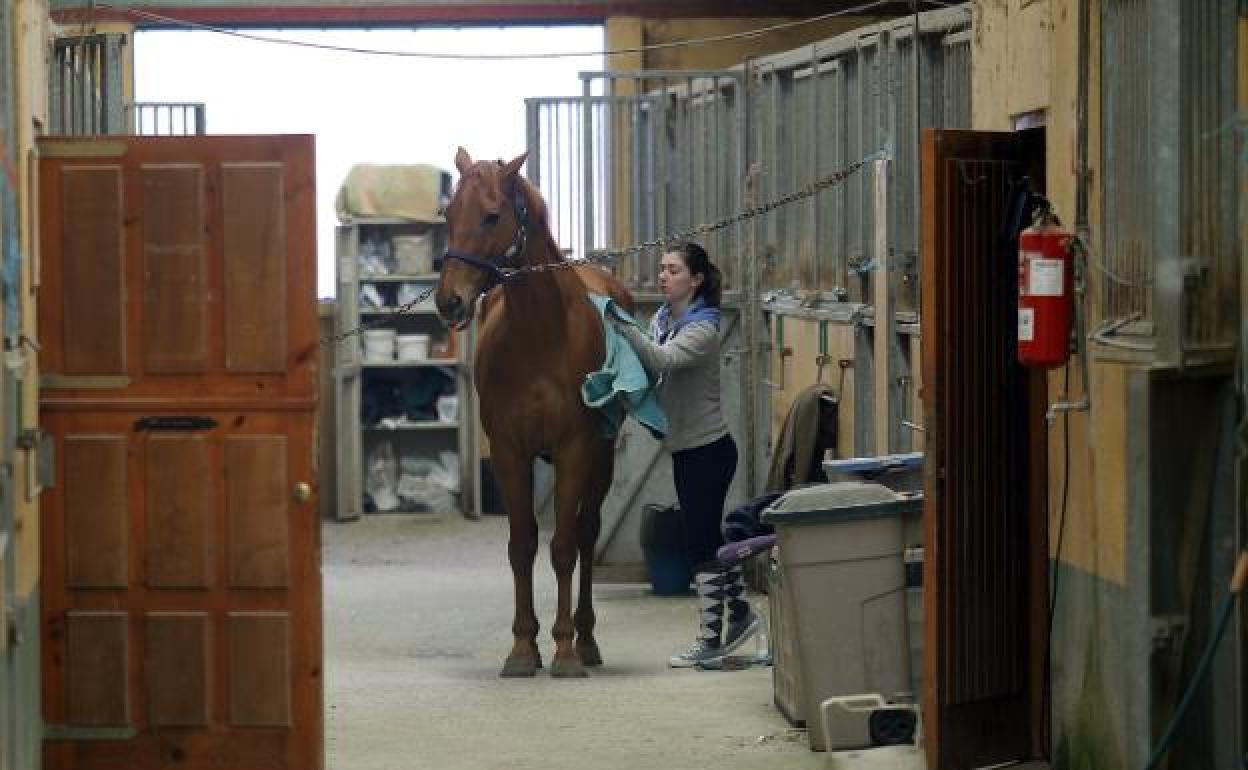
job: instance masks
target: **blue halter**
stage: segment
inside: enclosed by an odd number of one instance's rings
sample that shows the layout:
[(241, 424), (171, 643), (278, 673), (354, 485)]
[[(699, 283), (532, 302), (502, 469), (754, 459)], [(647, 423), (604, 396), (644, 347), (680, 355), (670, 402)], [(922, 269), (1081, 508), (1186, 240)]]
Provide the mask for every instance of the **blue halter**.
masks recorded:
[(506, 283), (514, 278), (518, 271), (513, 269), (505, 270), (508, 264), (523, 252), (527, 243), (528, 210), (527, 203), (517, 184), (513, 183), (510, 195), (517, 223), (517, 227), (511, 243), (505, 252), (494, 261), (454, 249), (446, 249), (443, 260), (457, 260), (483, 271), (488, 277), (487, 284), (481, 288), (482, 294), (497, 286)]

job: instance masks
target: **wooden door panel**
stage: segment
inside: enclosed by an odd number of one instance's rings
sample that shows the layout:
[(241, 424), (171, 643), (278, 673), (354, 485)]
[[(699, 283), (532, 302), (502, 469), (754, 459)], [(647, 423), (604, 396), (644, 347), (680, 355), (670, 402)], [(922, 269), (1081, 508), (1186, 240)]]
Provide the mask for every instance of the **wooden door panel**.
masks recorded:
[[(153, 404), (170, 397), (224, 400), (259, 398), (272, 408), (298, 408), (316, 393), (315, 367), (319, 351), (316, 330), (314, 181), (309, 137), (203, 137), (180, 139), (133, 139), (107, 144), (115, 158), (84, 157), (77, 141), (53, 139), (41, 141), (40, 196), (42, 211), (53, 213), (41, 227), (43, 269), (40, 306), (41, 370), (47, 399), (84, 397), (149, 398)], [(102, 375), (125, 377), (117, 382), (75, 379)], [(284, 407), (275, 398), (292, 399)]]
[(207, 612), (150, 612), (145, 617), (145, 644), (144, 653), (145, 687), (144, 696), (148, 706), (148, 715), (151, 727), (207, 727), (210, 723), (210, 672), (211, 632), (210, 617)]
[(925, 130), (923, 140), (922, 351), (925, 436), (925, 668), (924, 717), (929, 766), (937, 770), (959, 770), (1029, 757), (1040, 748), (1037, 725), (1043, 655), (1045, 532), (1043, 452), (1044, 376), (1018, 366), (1014, 341), (1017, 327), (1017, 257), (1003, 236), (1012, 183), (1028, 174), (1038, 190), (1043, 188), (1043, 134)]
[(80, 726), (103, 725), (129, 725), (132, 714), (130, 692), (127, 682), (130, 671), (128, 621), (127, 613), (112, 611), (68, 611), (66, 615), (65, 642), (63, 646), (68, 687), (65, 694), (67, 723)]
[[(59, 227), (49, 233), (60, 248), (63, 280), (42, 295), (46, 298), (42, 304), (53, 306), (40, 319), (40, 329), (46, 340), (60, 342), (57, 352), (60, 371), (73, 375), (121, 375), (126, 371), (124, 309), (126, 290), (124, 274), (123, 223), (124, 204), (123, 189), (124, 171), (120, 165), (85, 164), (64, 169), (58, 180), (56, 198), (51, 191), (44, 195), (43, 210), (48, 211), (50, 205), (63, 212)], [(50, 351), (41, 354), (41, 366)]]
[(66, 530), (66, 557), (64, 562), (68, 572), (68, 585), (75, 589), (106, 588), (124, 588), (128, 582), (128, 498), (125, 480), (127, 442), (124, 435), (93, 435), (71, 434), (66, 436), (63, 444)]
[(290, 619), (287, 613), (231, 612), (227, 620), (230, 667), (229, 725), (237, 727), (287, 727), (291, 724), (290, 686)]
[(208, 291), (205, 247), (204, 168), (198, 164), (150, 164), (139, 169), (142, 180), (142, 235), (144, 356), (145, 370), (153, 374), (202, 373), (207, 370), (207, 323)]
[[(320, 752), (320, 600), (318, 564), (308, 556), (319, 548), (319, 525), (314, 500), (299, 503), (291, 493), (295, 481), (310, 478), (313, 468), (313, 420), (311, 414), (204, 412), (218, 427), (200, 432), (154, 432), (134, 427), (148, 412), (52, 410), (43, 415), (63, 484), (44, 491), (44, 564), (66, 563), (71, 500), (78, 495), (63, 467), (92, 457), (123, 458), (113, 486), (128, 490), (121, 501), (128, 546), (114, 571), (127, 576), (122, 585), (72, 586), (67, 570), (45, 572), (45, 720), (71, 729), (97, 726), (132, 727), (137, 736), (127, 741), (49, 741), (45, 756), (47, 768), (164, 767), (150, 756), (151, 742), (181, 753), (180, 768), (214, 767), (222, 757), (291, 768), (318, 767)], [(223, 745), (180, 732), (175, 740), (158, 728), (199, 728)], [(103, 444), (109, 451), (84, 455), (67, 448), (85, 441), (93, 449)], [(280, 761), (269, 754), (281, 745)], [(79, 477), (98, 480), (101, 473)]]
[(226, 164), (223, 170), (224, 207), (225, 319), (226, 368), (233, 373), (281, 373), (286, 368), (286, 264), (263, 258), (265, 254), (285, 251), (285, 230), (280, 226), (285, 217), (282, 193), (284, 169), (280, 164)]
[(42, 495), (44, 718), (52, 728), (43, 750), (46, 770), (255, 767), (315, 770), (323, 765), (319, 527), (315, 497), (295, 496), (297, 483), (315, 490), (316, 370), (319, 348), (316, 320), (313, 157), (311, 137), (198, 137), (45, 141), (40, 164), (44, 269), (40, 307), (42, 342), (41, 422), (53, 443), (57, 483)]
[(210, 443), (201, 435), (151, 435), (146, 444), (145, 473), (145, 526), (146, 560), (145, 585), (150, 588), (208, 588), (212, 582), (213, 516), (220, 484), (214, 484)]
[(287, 450), (285, 436), (238, 436), (227, 439), (225, 450), (225, 479), (228, 508), (227, 514), (229, 566), (229, 584), (235, 588), (261, 588), (284, 587), (288, 585), (289, 540), (286, 512), (290, 486), (286, 460)]

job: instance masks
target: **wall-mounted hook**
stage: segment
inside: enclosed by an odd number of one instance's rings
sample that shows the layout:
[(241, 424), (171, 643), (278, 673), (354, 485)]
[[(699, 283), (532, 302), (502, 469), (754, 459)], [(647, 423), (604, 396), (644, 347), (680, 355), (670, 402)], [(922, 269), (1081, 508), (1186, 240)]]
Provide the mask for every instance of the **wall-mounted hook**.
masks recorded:
[(778, 390), (783, 390), (785, 387), (785, 365), (786, 359), (792, 357), (794, 353), (792, 348), (787, 346), (780, 349), (778, 353), (780, 357), (780, 382), (776, 383), (769, 380), (764, 380), (763, 383), (769, 387)]
[(832, 360), (832, 357), (828, 354), (824, 353), (816, 356), (815, 360), (817, 369), (816, 383), (822, 385), (824, 369)]

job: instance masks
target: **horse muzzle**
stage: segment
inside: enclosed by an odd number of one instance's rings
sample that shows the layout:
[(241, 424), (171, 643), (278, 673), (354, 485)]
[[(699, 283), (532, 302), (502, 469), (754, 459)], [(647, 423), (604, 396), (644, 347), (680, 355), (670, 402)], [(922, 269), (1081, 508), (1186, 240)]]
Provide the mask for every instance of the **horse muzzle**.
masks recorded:
[(456, 331), (462, 331), (470, 324), (473, 314), (473, 303), (466, 302), (456, 293), (452, 292), (444, 298), (438, 298), (437, 306), (440, 317), (446, 325)]

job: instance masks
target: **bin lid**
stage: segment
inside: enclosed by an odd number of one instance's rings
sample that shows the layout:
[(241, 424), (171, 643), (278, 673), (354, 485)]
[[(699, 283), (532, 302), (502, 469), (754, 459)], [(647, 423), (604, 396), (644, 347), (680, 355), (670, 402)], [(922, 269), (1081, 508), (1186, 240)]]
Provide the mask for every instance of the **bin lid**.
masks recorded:
[(791, 490), (778, 499), (762, 513), (762, 521), (774, 525), (823, 522), (881, 516), (890, 516), (919, 511), (922, 507), (922, 496), (898, 493), (881, 484), (855, 481), (846, 481), (807, 486)]
[(922, 467), (924, 452), (914, 452), (898, 454), (860, 457), (833, 459), (825, 459), (822, 466), (826, 472), (845, 474), (856, 473), (860, 474), (873, 473), (894, 469), (917, 469)]

